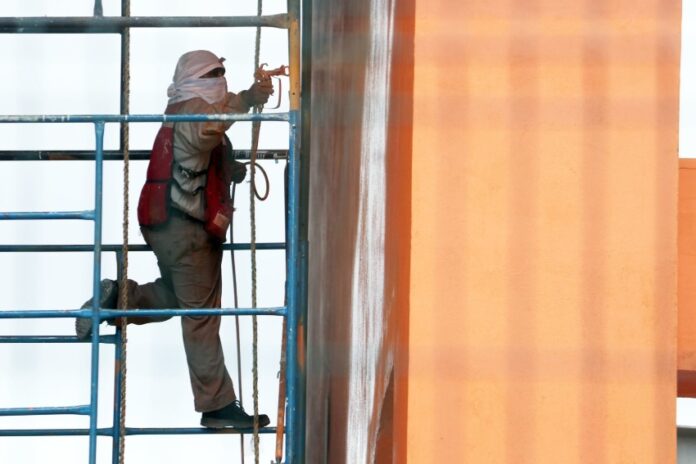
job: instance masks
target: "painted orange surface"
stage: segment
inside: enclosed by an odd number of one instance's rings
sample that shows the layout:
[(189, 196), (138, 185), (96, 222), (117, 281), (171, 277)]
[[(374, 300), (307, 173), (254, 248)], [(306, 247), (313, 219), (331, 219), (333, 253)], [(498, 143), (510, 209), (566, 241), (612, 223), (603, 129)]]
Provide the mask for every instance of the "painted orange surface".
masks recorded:
[(678, 367), (679, 371), (678, 384), (678, 396), (683, 397), (696, 397), (696, 159), (681, 159), (679, 173), (678, 249), (679, 257), (678, 299), (679, 303), (678, 320)]
[[(386, 2), (379, 0), (317, 0), (312, 2), (312, 43), (310, 167), (308, 328), (307, 337), (307, 463), (353, 464), (375, 462), (380, 464), (405, 462), (405, 420), (401, 419), (407, 406), (408, 298), (410, 223), (410, 180), (413, 30), (413, 0)], [(382, 249), (363, 251), (382, 230)], [(370, 210), (384, 210), (383, 216), (368, 214)]]
[(441, 462), (494, 463), (675, 463), (677, 171), (680, 0), (417, 0), (415, 9), (413, 131), (406, 454), (408, 464)]

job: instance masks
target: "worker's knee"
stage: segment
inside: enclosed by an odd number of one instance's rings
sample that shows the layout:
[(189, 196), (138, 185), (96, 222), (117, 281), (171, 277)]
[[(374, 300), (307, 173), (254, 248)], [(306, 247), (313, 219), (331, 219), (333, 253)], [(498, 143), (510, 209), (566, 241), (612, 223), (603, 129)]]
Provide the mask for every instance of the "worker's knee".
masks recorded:
[(182, 319), (182, 328), (184, 336), (186, 340), (194, 343), (207, 340), (211, 337), (217, 337), (219, 330), (221, 321), (219, 316), (184, 316)]

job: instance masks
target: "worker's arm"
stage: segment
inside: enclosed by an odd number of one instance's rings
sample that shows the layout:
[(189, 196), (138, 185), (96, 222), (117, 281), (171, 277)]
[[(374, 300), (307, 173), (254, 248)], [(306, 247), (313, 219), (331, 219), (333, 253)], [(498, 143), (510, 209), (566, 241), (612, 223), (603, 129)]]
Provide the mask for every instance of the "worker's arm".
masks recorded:
[(239, 95), (245, 104), (249, 107), (265, 104), (274, 92), (271, 78), (268, 77), (257, 81), (247, 90), (242, 91)]
[[(211, 105), (213, 112), (228, 113), (247, 113), (253, 106), (265, 104), (273, 92), (273, 87), (271, 79), (267, 78), (256, 82), (247, 90), (242, 91), (238, 94), (229, 91), (225, 100), (221, 106), (216, 105)], [(216, 137), (221, 137), (224, 132), (232, 125), (232, 122), (224, 121), (211, 121), (203, 125), (201, 137), (212, 135)]]
[(248, 104), (243, 94), (248, 91), (243, 91), (237, 94), (230, 92), (227, 94), (227, 98), (224, 107), (224, 113), (247, 113), (250, 109), (252, 105)]

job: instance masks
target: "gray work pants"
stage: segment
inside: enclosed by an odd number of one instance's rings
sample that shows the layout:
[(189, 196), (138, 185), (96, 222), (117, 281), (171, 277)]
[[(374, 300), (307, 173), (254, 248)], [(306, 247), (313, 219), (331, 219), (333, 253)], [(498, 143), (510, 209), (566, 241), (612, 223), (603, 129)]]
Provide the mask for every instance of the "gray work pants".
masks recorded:
[[(156, 255), (162, 276), (153, 282), (141, 285), (129, 280), (128, 291), (128, 307), (133, 308), (152, 309), (175, 308), (221, 308), (221, 272), (222, 246), (205, 231), (202, 223), (173, 214), (166, 225), (155, 228), (141, 228), (143, 236)], [(214, 411), (236, 400), (233, 384), (226, 368), (219, 333), (221, 318), (217, 316), (183, 316), (181, 320), (184, 344), (194, 398), (195, 409), (200, 412)], [(140, 324), (164, 320), (168, 317), (156, 318), (129, 318), (129, 322)]]

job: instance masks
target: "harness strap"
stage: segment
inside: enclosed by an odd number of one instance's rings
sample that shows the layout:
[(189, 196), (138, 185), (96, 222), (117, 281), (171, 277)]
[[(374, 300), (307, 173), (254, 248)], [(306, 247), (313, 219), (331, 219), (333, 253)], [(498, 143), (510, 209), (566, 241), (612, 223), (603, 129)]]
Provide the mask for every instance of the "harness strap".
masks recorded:
[(180, 164), (174, 161), (176, 167), (182, 175), (188, 179), (193, 179), (201, 176), (207, 173), (208, 171), (207, 169), (198, 171), (186, 168)]

